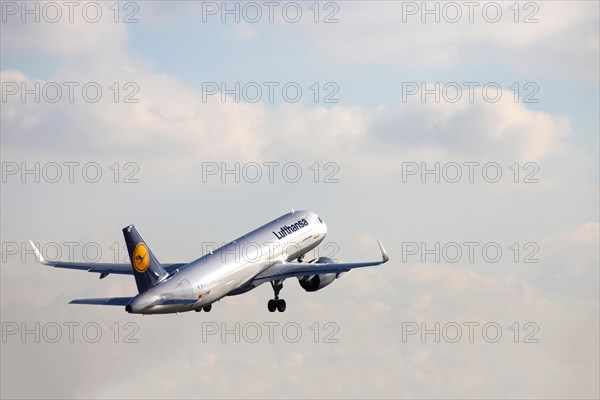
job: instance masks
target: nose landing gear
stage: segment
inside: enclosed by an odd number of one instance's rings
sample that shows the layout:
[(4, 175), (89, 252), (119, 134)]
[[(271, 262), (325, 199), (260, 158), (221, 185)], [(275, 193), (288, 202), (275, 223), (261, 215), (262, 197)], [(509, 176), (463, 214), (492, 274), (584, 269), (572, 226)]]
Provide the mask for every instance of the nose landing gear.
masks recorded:
[(276, 310), (283, 313), (286, 309), (286, 303), (284, 299), (279, 299), (279, 293), (283, 287), (283, 283), (280, 281), (275, 281), (270, 283), (274, 291), (274, 299), (270, 299), (267, 304), (269, 312), (273, 312)]

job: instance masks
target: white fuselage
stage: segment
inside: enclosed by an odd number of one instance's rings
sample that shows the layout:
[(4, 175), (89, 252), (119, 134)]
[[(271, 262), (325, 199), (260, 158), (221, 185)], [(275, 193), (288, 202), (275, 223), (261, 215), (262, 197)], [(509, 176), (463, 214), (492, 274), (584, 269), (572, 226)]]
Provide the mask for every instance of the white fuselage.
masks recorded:
[[(251, 279), (277, 262), (288, 262), (303, 256), (318, 245), (325, 237), (327, 230), (326, 224), (315, 213), (307, 211), (297, 211), (286, 214), (184, 266), (170, 275), (162, 282), (135, 297), (130, 304), (131, 312), (146, 314), (172, 313), (195, 310), (211, 304), (225, 296), (243, 293), (254, 288)], [(192, 304), (153, 305), (157, 300), (171, 298), (185, 299), (192, 298), (199, 299)]]

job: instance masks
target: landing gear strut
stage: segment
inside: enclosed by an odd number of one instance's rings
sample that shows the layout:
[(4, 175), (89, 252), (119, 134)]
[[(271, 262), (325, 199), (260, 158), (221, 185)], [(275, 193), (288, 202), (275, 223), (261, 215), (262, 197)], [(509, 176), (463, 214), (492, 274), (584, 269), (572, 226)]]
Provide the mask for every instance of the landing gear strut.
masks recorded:
[(274, 299), (268, 300), (268, 308), (269, 312), (273, 312), (276, 310), (283, 313), (286, 309), (286, 304), (285, 300), (279, 298), (279, 293), (283, 287), (283, 283), (280, 281), (270, 282), (274, 292)]

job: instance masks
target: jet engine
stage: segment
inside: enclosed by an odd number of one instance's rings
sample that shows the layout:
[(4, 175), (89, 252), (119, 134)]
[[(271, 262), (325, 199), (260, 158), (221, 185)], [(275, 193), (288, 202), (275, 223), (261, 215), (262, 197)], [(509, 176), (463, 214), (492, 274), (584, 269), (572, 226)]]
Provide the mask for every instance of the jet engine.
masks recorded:
[[(299, 278), (299, 283), (302, 288), (307, 292), (314, 292), (321, 289), (330, 284), (339, 276), (335, 273), (328, 273), (326, 274), (321, 274)], [(321, 257), (311, 261), (308, 263), (333, 263), (334, 261), (327, 257)]]

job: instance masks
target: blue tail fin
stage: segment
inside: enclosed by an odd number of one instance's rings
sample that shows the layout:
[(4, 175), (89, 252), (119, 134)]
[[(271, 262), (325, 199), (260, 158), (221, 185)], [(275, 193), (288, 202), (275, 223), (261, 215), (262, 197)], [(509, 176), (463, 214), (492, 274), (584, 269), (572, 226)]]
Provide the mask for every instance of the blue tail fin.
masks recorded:
[(168, 274), (161, 265), (145, 243), (135, 226), (131, 225), (123, 229), (123, 233), (134, 272), (134, 274), (139, 294), (144, 292), (166, 278)]

